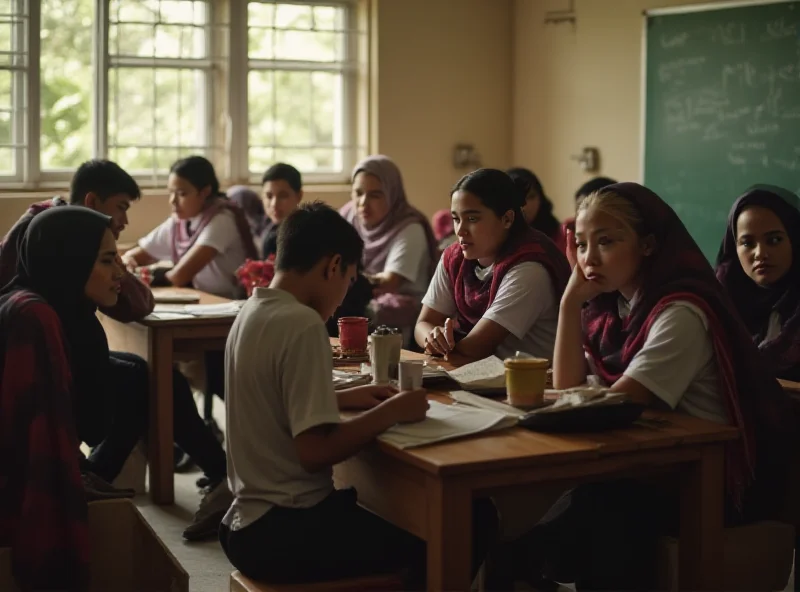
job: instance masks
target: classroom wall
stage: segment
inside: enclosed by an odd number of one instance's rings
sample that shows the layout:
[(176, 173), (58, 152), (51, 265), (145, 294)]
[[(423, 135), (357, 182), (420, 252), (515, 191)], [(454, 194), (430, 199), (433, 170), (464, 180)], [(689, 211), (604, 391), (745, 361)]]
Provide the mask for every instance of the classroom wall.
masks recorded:
[(544, 24), (547, 11), (564, 11), (570, 3), (566, 0), (514, 0), (513, 159), (516, 164), (529, 167), (539, 176), (549, 197), (555, 202), (557, 216), (562, 218), (574, 213), (574, 191), (594, 174), (583, 173), (578, 163), (570, 158), (587, 145), (600, 149), (601, 163), (600, 174), (623, 180), (641, 181), (641, 71), (643, 11), (654, 8), (706, 3), (710, 0), (574, 0), (576, 23)]
[[(452, 146), (461, 141), (474, 143), (485, 166), (507, 167), (511, 162), (512, 30), (513, 0), (382, 0), (373, 2), (373, 23), (378, 34), (373, 55), (377, 58), (377, 79), (371, 87), (377, 91), (371, 136), (378, 151), (393, 157), (402, 169), (409, 200), (428, 215), (449, 204), (449, 189), (465, 171), (457, 171), (452, 164)], [(130, 212), (130, 224), (120, 242), (134, 241), (170, 215), (165, 193), (154, 191), (147, 194)], [(30, 203), (46, 198), (47, 194), (28, 197), (0, 192), (0, 232), (5, 233)], [(349, 198), (349, 188), (344, 186), (307, 187), (307, 199), (321, 199), (338, 207)]]

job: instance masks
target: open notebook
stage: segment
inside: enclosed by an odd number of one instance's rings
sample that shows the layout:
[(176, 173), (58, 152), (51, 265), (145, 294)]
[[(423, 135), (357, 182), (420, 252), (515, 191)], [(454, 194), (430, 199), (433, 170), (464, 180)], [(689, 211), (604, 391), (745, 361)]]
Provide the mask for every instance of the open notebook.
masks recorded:
[(379, 439), (402, 449), (415, 447), (480, 433), (498, 430), (515, 426), (518, 420), (516, 414), (465, 405), (457, 403), (450, 405), (431, 400), (426, 419), (421, 422), (409, 424), (397, 424), (382, 434)]

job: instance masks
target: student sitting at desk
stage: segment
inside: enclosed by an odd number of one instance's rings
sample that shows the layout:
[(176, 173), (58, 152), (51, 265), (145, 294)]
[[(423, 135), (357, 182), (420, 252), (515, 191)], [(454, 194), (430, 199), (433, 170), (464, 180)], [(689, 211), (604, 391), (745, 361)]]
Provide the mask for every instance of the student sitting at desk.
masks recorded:
[[(333, 392), (331, 347), (324, 323), (339, 305), (355, 277), (363, 246), (358, 234), (337, 212), (319, 202), (303, 206), (281, 223), (276, 274), (270, 288), (257, 288), (240, 312), (230, 332), (226, 348), (228, 461), (229, 478), (236, 497), (220, 528), (220, 541), (231, 563), (247, 577), (272, 583), (298, 583), (330, 580), (410, 569), (408, 590), (418, 590), (424, 586), (426, 543), (359, 506), (353, 489), (335, 490), (332, 475), (332, 466), (347, 459), (396, 423), (424, 420), (428, 406), (424, 390), (396, 393), (387, 387), (368, 386)], [(495, 531), (497, 518), (492, 504), (484, 501), (475, 504), (475, 566), (479, 566)], [(340, 409), (365, 410), (351, 420), (341, 420)]]
[(173, 215), (139, 241), (139, 245), (124, 255), (123, 259), (129, 268), (150, 265), (163, 260), (170, 260), (175, 266), (163, 274), (156, 274), (159, 285), (190, 286), (202, 291), (227, 298), (236, 298), (240, 291), (234, 274), (246, 258), (255, 259), (257, 254), (249, 226), (243, 211), (222, 193), (212, 163), (200, 156), (191, 156), (174, 163), (170, 170), (168, 185)]
[(352, 175), (352, 200), (340, 210), (343, 217), (355, 227), (365, 244), (363, 264), (365, 273), (374, 286), (375, 299), (371, 304), (377, 323), (405, 329), (409, 337), (420, 308), (420, 302), (427, 288), (438, 253), (433, 232), (426, 217), (408, 203), (400, 171), (395, 163), (386, 156), (378, 155), (369, 157), (357, 164)]
[(717, 277), (728, 292), (767, 364), (771, 365), (779, 378), (800, 382), (800, 197), (779, 187), (761, 186), (749, 190), (735, 202), (730, 213), (728, 227), (717, 259)]
[(111, 218), (86, 208), (60, 207), (41, 213), (31, 221), (19, 243), (17, 276), (0, 293), (0, 494), (0, 547), (10, 547), (14, 577), (22, 590), (79, 590), (88, 585), (89, 549), (86, 497), (79, 467), (79, 443), (75, 422), (76, 410), (91, 404), (101, 407), (108, 387), (108, 347), (103, 329), (95, 315), (98, 306), (113, 307), (117, 301), (124, 271), (118, 260)]
[(423, 307), (415, 329), (416, 342), (429, 353), (442, 356), (454, 352), (474, 360), (495, 354), (501, 357), (512, 356), (518, 350), (551, 360), (555, 341), (559, 299), (569, 276), (569, 267), (564, 255), (551, 240), (527, 225), (521, 213), (522, 196), (507, 173), (492, 169), (481, 169), (464, 176), (452, 190), (451, 210), (459, 243), (449, 246), (442, 256), (423, 302)]
[(302, 179), (301, 173), (293, 166), (283, 163), (276, 163), (265, 172), (262, 178), (262, 200), (270, 221), (264, 234), (262, 250), (264, 259), (277, 252), (277, 235), (280, 223), (296, 210), (303, 198)]
[[(596, 374), (603, 383), (647, 406), (655, 406), (738, 427), (743, 435), (727, 446), (725, 468), (728, 499), (726, 522), (731, 524), (774, 517), (782, 508), (791, 421), (789, 401), (775, 379), (765, 371), (734, 307), (714, 277), (711, 267), (673, 210), (650, 190), (633, 183), (620, 183), (605, 188), (587, 197), (579, 207), (575, 236), (567, 237), (574, 269), (561, 301), (553, 374), (554, 388), (563, 389), (585, 384), (588, 374)], [(653, 590), (657, 537), (677, 524), (677, 498), (653, 484), (624, 480), (580, 486), (566, 493), (534, 528), (505, 553), (536, 574), (545, 572), (558, 582), (575, 582), (580, 590)]]
[(527, 224), (549, 237), (563, 252), (565, 245), (560, 223), (552, 213), (553, 205), (546, 195), (542, 185), (537, 176), (531, 171), (525, 168), (518, 167), (509, 169), (507, 173), (512, 179), (525, 200), (521, 211)]

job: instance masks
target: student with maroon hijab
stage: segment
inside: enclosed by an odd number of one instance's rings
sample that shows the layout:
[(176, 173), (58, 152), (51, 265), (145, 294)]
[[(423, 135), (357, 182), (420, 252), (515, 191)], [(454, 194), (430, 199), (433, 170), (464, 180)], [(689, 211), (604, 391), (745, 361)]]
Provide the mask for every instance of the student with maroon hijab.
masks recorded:
[(452, 190), (451, 210), (458, 242), (445, 250), (423, 302), (423, 308), (416, 325), (415, 336), (418, 345), (433, 354), (444, 355), (455, 352), (466, 358), (479, 359), (496, 354), (502, 357), (513, 355), (518, 350), (547, 359), (552, 358), (558, 312), (558, 303), (569, 275), (567, 260), (557, 246), (542, 233), (528, 226), (521, 212), (523, 197), (507, 174), (496, 169), (480, 169), (463, 177)]
[(749, 190), (737, 200), (731, 209), (728, 226), (717, 260), (717, 277), (726, 289), (748, 329), (753, 340), (763, 355), (764, 361), (771, 366), (779, 378), (800, 382), (800, 199), (797, 195), (779, 187), (759, 186)]
[[(738, 427), (741, 437), (727, 445), (725, 460), (726, 505), (725, 516), (728, 525), (776, 517), (782, 506), (789, 450), (788, 437), (794, 428), (788, 398), (763, 364), (736, 311), (701, 252), (673, 210), (651, 191), (633, 182), (608, 186), (585, 198), (578, 210), (575, 238), (569, 251), (574, 268), (561, 302), (554, 362), (554, 386), (560, 390), (584, 384), (589, 373), (598, 376), (601, 382), (643, 404)], [(677, 496), (663, 486), (631, 480), (620, 480), (579, 486), (563, 495), (533, 529), (499, 555), (514, 559), (531, 576), (546, 575), (559, 582), (575, 582), (578, 589), (605, 590), (653, 590), (657, 539), (677, 523)]]

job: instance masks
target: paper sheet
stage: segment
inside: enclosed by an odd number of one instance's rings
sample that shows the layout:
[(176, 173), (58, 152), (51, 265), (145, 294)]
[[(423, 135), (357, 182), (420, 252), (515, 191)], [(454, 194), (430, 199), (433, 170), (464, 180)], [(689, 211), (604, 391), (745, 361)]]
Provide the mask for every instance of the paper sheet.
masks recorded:
[(237, 316), (245, 301), (232, 301), (224, 303), (206, 305), (200, 304), (186, 305), (182, 308), (185, 312), (194, 316), (210, 317), (221, 316)]
[(410, 424), (399, 424), (391, 428), (378, 438), (383, 441), (403, 449), (439, 442), (474, 434), (502, 429), (514, 426), (517, 422), (517, 418), (506, 414), (458, 404), (448, 405), (431, 400), (426, 419), (422, 422)]
[(505, 387), (505, 367), (503, 361), (495, 356), (491, 356), (482, 360), (477, 361), (448, 372), (449, 376), (459, 383), (459, 385), (466, 389), (473, 388), (484, 388), (488, 389)]

